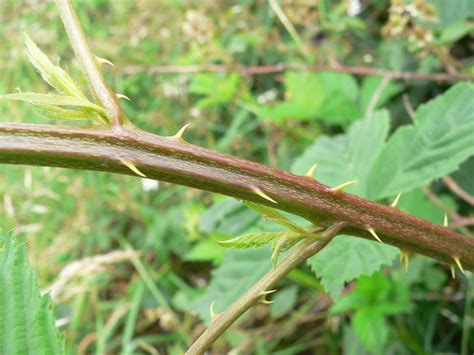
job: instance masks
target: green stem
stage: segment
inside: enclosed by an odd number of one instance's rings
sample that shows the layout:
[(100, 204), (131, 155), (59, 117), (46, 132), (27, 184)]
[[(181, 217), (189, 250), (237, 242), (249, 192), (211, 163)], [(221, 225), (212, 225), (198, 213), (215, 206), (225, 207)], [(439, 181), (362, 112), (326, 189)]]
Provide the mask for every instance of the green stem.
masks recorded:
[(128, 122), (119, 105), (117, 96), (110, 88), (103, 76), (100, 69), (100, 64), (91, 50), (79, 21), (70, 1), (71, 0), (56, 0), (56, 2), (61, 18), (67, 33), (72, 47), (86, 77), (90, 87), (93, 93), (102, 106), (106, 109), (109, 118), (113, 129), (120, 131), (120, 127)]
[(265, 298), (265, 291), (269, 290), (273, 287), (292, 270), (308, 258), (324, 248), (341, 229), (346, 224), (343, 222), (337, 222), (331, 226), (322, 233), (324, 240), (316, 241), (309, 239), (303, 240), (293, 253), (289, 255), (266, 274), (244, 294), (225, 311), (217, 315), (211, 324), (187, 351), (185, 355), (194, 355), (203, 354), (217, 339), (221, 334), (253, 305)]
[(469, 336), (471, 332), (472, 326), (471, 328), (471, 323), (473, 319), (472, 314), (472, 301), (474, 297), (474, 275), (469, 272), (468, 271), (467, 275), (466, 289), (465, 298), (465, 302), (464, 317), (462, 327), (461, 353), (461, 355), (468, 355), (469, 347)]

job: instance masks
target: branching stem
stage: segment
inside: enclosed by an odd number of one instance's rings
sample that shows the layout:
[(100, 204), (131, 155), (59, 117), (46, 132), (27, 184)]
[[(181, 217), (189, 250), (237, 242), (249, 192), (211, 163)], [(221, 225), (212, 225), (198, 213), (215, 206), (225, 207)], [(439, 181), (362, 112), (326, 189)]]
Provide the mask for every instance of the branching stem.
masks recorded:
[[(17, 124), (0, 124), (0, 163), (36, 165), (103, 171), (132, 175), (137, 174), (122, 162), (128, 161), (149, 178), (180, 184), (262, 204), (298, 215), (319, 226), (327, 227), (338, 221), (348, 222), (348, 226), (344, 228), (343, 233), (374, 240), (367, 228), (373, 229), (383, 242), (413, 253), (421, 254), (451, 265), (454, 257), (459, 258), (466, 270), (474, 270), (474, 239), (460, 235), (448, 228), (425, 221), (405, 213), (395, 208), (378, 204), (358, 197), (340, 192), (335, 193), (331, 188), (305, 176), (298, 176), (253, 162), (192, 145), (179, 138), (157, 136), (130, 126), (119, 132), (111, 131), (108, 127), (88, 129), (68, 128), (45, 125)], [(256, 193), (256, 188), (274, 200), (276, 204)]]
[(114, 130), (120, 130), (121, 126), (128, 123), (126, 118), (119, 105), (117, 96), (110, 88), (102, 74), (98, 61), (96, 57), (91, 50), (79, 21), (70, 1), (71, 0), (56, 0), (56, 2), (61, 18), (67, 33), (72, 47), (86, 77), (92, 92), (96, 98), (106, 110)]
[(241, 316), (253, 305), (257, 303), (265, 296), (264, 292), (269, 290), (273, 287), (292, 270), (307, 259), (325, 247), (339, 232), (346, 224), (345, 222), (336, 222), (325, 230), (322, 234), (324, 240), (315, 241), (311, 239), (306, 239), (290, 254), (265, 275), (225, 311), (217, 315), (211, 324), (189, 349), (185, 355), (194, 355), (203, 354), (217, 339), (223, 332)]

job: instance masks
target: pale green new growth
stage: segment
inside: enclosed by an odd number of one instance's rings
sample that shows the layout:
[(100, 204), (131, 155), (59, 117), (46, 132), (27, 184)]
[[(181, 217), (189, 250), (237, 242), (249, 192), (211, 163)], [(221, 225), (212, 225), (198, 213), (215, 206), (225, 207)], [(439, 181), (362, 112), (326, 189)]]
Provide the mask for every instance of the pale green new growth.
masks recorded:
[(263, 246), (270, 242), (283, 237), (289, 233), (288, 231), (281, 231), (279, 232), (260, 232), (248, 233), (238, 237), (226, 240), (217, 241), (219, 244), (224, 247), (236, 249), (243, 249)]
[(28, 262), (25, 244), (17, 244), (11, 234), (6, 236), (0, 235), (0, 354), (64, 354), (64, 340), (55, 327), (55, 318), (51, 308), (51, 302), (49, 296), (41, 297), (39, 288), (32, 270)]
[(26, 49), (30, 61), (40, 74), (45, 81), (59, 92), (70, 96), (86, 98), (86, 97), (81, 91), (67, 72), (58, 66), (54, 65), (44, 53), (37, 46), (26, 33), (24, 33)]
[(294, 232), (308, 237), (317, 237), (317, 234), (314, 233), (314, 231), (306, 229), (294, 223), (287, 218), (282, 214), (276, 210), (263, 205), (247, 201), (244, 201), (245, 205), (262, 215), (266, 219), (272, 221), (288, 228)]
[(47, 94), (34, 93), (24, 92), (26, 93), (9, 94), (1, 95), (0, 97), (4, 99), (11, 100), (25, 101), (34, 104), (48, 105), (61, 106), (74, 106), (92, 109), (98, 113), (105, 114), (105, 110), (103, 108), (84, 99), (70, 96)]
[[(49, 59), (38, 47), (26, 33), (25, 36), (25, 43), (29, 60), (45, 81), (61, 95), (55, 95), (35, 93), (21, 93), (0, 95), (0, 99), (24, 101), (28, 102), (33, 105), (37, 112), (43, 117), (56, 120), (90, 120), (96, 123), (108, 123), (106, 111), (104, 108), (91, 102), (76, 84), (66, 71), (60, 67), (53, 64)], [(70, 109), (60, 108), (64, 106), (76, 107), (78, 109)]]
[(321, 238), (317, 232), (321, 229), (315, 226), (308, 228), (304, 228), (294, 223), (279, 212), (274, 209), (259, 204), (246, 201), (244, 202), (247, 206), (263, 216), (265, 218), (288, 228), (288, 230), (275, 232), (256, 232), (250, 233), (228, 240), (218, 241), (219, 244), (228, 248), (239, 249), (243, 249), (263, 246), (269, 242), (273, 242), (272, 249), (273, 253), (271, 258), (273, 266), (275, 266), (279, 255), (283, 252), (293, 247), (296, 243), (305, 238), (311, 238), (316, 239)]

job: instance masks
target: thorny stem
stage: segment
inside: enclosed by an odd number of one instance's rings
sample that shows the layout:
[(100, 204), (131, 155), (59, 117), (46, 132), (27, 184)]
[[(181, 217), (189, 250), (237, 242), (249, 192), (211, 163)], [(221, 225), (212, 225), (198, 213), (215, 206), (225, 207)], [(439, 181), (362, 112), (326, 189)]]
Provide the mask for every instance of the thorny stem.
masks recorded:
[(273, 287), (292, 270), (307, 259), (321, 250), (332, 240), (346, 224), (345, 222), (336, 222), (325, 230), (322, 234), (323, 239), (318, 241), (307, 239), (303, 240), (300, 245), (290, 254), (265, 275), (225, 311), (217, 315), (210, 325), (193, 344), (186, 353), (186, 355), (194, 355), (203, 354), (217, 339), (221, 334), (241, 316), (253, 305), (265, 298), (265, 291), (269, 291)]
[(72, 47), (86, 77), (90, 87), (95, 97), (106, 110), (114, 130), (120, 130), (121, 126), (128, 123), (126, 118), (119, 105), (117, 96), (110, 88), (103, 76), (97, 59), (91, 50), (79, 21), (70, 1), (71, 0), (56, 0), (56, 2), (61, 18), (67, 33)]
[(216, 64), (205, 64), (199, 65), (178, 66), (174, 65), (154, 66), (133, 65), (124, 67), (120, 72), (124, 75), (130, 75), (144, 72), (152, 74), (187, 74), (205, 72), (220, 72), (224, 73), (237, 72), (243, 75), (258, 75), (279, 74), (287, 71), (306, 72), (321, 72), (328, 71), (346, 73), (361, 76), (375, 76), (386, 77), (393, 80), (414, 80), (445, 81), (465, 81), (474, 80), (474, 76), (444, 73), (396, 72), (368, 67), (354, 66), (345, 66), (340, 64), (326, 65), (310, 65), (288, 64), (263, 65), (259, 66), (243, 66), (239, 65), (233, 66), (228, 66)]
[[(80, 129), (45, 125), (0, 123), (0, 163), (37, 165), (112, 172), (137, 176), (135, 172), (125, 165), (124, 161), (133, 163), (135, 167), (149, 178), (188, 186), (262, 204), (298, 215), (319, 226), (326, 227), (338, 221), (348, 222), (348, 226), (344, 228), (343, 233), (374, 240), (367, 228), (372, 228), (384, 243), (393, 245), (411, 253), (418, 253), (452, 265), (454, 256), (459, 258), (465, 269), (474, 271), (474, 238), (465, 237), (447, 228), (417, 218), (392, 207), (382, 205), (342, 192), (334, 192), (331, 188), (305, 176), (298, 176), (253, 162), (192, 145), (177, 137), (162, 137), (128, 126), (118, 133), (107, 128)], [(257, 188), (278, 203), (273, 203), (256, 193)]]

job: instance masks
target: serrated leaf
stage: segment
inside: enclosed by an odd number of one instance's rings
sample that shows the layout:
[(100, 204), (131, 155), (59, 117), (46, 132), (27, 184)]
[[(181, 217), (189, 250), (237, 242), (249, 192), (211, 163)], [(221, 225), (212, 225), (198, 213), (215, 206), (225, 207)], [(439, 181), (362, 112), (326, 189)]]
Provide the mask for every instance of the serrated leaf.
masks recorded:
[(229, 250), (220, 266), (213, 270), (211, 280), (206, 292), (189, 305), (188, 309), (192, 310), (198, 313), (202, 319), (209, 323), (210, 319), (209, 311), (211, 303), (215, 301), (215, 308), (216, 313), (224, 311), (230, 305), (234, 302), (268, 271), (271, 269), (269, 248), (257, 248), (259, 249), (235, 250)]
[(41, 297), (39, 288), (32, 270), (28, 262), (26, 249), (25, 245), (16, 243), (11, 234), (4, 236), (0, 234), (0, 340), (0, 353), (5, 354), (65, 354), (64, 341), (55, 326), (55, 318), (51, 309), (51, 302), (49, 296)]
[(368, 197), (372, 199), (378, 199), (417, 188), (428, 184), (434, 179), (448, 174), (456, 170), (462, 162), (474, 154), (474, 84), (468, 83), (460, 83), (450, 89), (445, 93), (419, 107), (416, 113), (414, 124), (401, 127), (392, 135), (372, 167), (368, 181)]
[(384, 265), (390, 265), (395, 257), (399, 254), (399, 250), (392, 246), (346, 236), (338, 236), (326, 247), (313, 257), (309, 258), (307, 262), (315, 273), (321, 277), (321, 281), (326, 291), (330, 294), (333, 299), (337, 299), (340, 295), (345, 283), (354, 279), (362, 275), (369, 275), (379, 270)]
[(285, 236), (289, 233), (286, 231), (282, 231), (280, 232), (258, 232), (248, 233), (238, 237), (226, 240), (222, 240), (217, 242), (222, 246), (227, 248), (238, 249), (243, 249), (259, 247), (263, 246), (270, 242)]
[(244, 204), (255, 211), (261, 215), (265, 218), (288, 228), (294, 232), (308, 237), (314, 237), (317, 235), (313, 231), (309, 230), (298, 225), (291, 221), (282, 214), (276, 210), (272, 208), (256, 203), (245, 201)]
[(86, 99), (86, 97), (68, 74), (61, 68), (53, 64), (49, 59), (30, 38), (26, 33), (24, 33), (27, 52), (29, 59), (32, 64), (38, 71), (42, 77), (47, 83), (60, 92), (70, 96), (78, 97)]
[(336, 186), (351, 180), (356, 180), (359, 182), (351, 186), (346, 191), (363, 197), (367, 195), (367, 174), (382, 148), (389, 129), (389, 113), (383, 109), (352, 124), (347, 134), (333, 137), (321, 136), (316, 142), (306, 149), (304, 153), (296, 159), (290, 170), (294, 173), (300, 175), (304, 174), (316, 161), (318, 164), (316, 175), (317, 180), (329, 186)]
[[(296, 160), (291, 169), (295, 174), (304, 174), (309, 167), (317, 161), (318, 167), (316, 174), (317, 180), (330, 186), (335, 186), (350, 180), (358, 180), (357, 184), (350, 186), (347, 191), (362, 197), (366, 197), (368, 188), (367, 183), (367, 175), (370, 168), (382, 148), (389, 129), (389, 117), (387, 111), (377, 111), (372, 115), (356, 122), (350, 127), (347, 134), (334, 137), (322, 136)], [(365, 274), (369, 274), (378, 270), (383, 265), (390, 265), (397, 254), (398, 250), (389, 246), (377, 244), (371, 241), (358, 239), (351, 237), (339, 236), (315, 256), (307, 260), (315, 273), (321, 277), (322, 283), (333, 299), (337, 299), (345, 283)], [(324, 265), (338, 263), (341, 269), (337, 270), (338, 265), (331, 265), (337, 268), (332, 271)]]
[(33, 104), (40, 104), (56, 106), (72, 106), (86, 108), (90, 109), (96, 112), (102, 116), (106, 117), (106, 113), (105, 109), (84, 99), (76, 97), (59, 95), (48, 94), (34, 93), (25, 92), (25, 93), (8, 94), (0, 95), (0, 99), (23, 101), (29, 102)]

